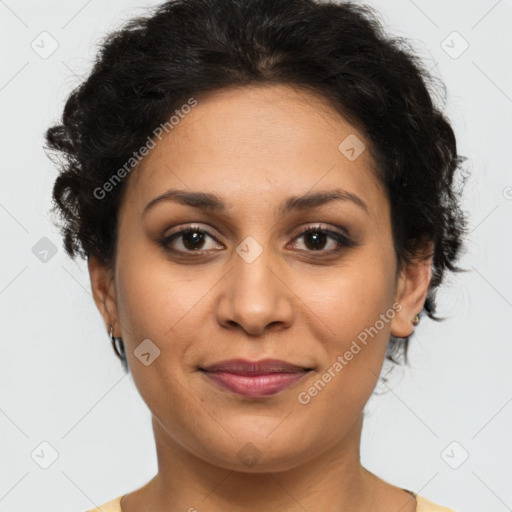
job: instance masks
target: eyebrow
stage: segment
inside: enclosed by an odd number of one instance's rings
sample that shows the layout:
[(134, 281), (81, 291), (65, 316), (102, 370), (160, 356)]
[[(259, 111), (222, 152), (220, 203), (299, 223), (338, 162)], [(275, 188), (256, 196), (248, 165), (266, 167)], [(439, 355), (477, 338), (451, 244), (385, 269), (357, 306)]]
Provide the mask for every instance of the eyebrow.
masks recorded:
[[(334, 189), (334, 190), (320, 191), (313, 193), (309, 192), (303, 195), (289, 197), (282, 203), (279, 209), (279, 215), (284, 216), (295, 211), (303, 211), (309, 209), (315, 208), (334, 201), (341, 201), (350, 202), (358, 206), (368, 214), (370, 213), (367, 204), (358, 196), (348, 191), (340, 189)], [(145, 207), (142, 214), (143, 217), (152, 207), (161, 202), (168, 201), (175, 202), (198, 209), (202, 209), (214, 212), (224, 212), (233, 207), (233, 203), (227, 203), (219, 196), (213, 193), (193, 192), (175, 189), (171, 189), (151, 200)]]

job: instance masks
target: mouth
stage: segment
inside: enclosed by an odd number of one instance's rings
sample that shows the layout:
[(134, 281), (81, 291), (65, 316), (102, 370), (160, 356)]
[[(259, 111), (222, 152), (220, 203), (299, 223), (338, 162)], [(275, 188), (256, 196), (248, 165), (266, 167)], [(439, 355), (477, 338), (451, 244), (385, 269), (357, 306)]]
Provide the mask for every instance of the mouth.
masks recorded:
[(313, 369), (295, 365), (282, 360), (270, 359), (259, 361), (251, 361), (240, 359), (235, 359), (218, 363), (199, 369), (207, 378), (221, 388), (243, 396), (254, 398), (262, 398), (274, 395), (284, 390), (300, 380)]

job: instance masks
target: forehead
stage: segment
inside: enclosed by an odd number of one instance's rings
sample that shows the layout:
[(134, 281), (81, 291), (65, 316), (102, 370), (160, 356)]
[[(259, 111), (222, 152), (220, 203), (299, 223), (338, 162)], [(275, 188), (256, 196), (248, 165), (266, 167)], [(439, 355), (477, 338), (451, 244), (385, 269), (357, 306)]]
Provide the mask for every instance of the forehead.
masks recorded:
[(132, 172), (127, 186), (126, 197), (132, 205), (141, 211), (150, 200), (172, 188), (193, 191), (211, 192), (224, 197), (229, 207), (252, 198), (259, 198), (262, 206), (292, 195), (301, 195), (309, 191), (342, 188), (362, 198), (370, 207), (372, 215), (377, 219), (382, 218), (386, 200), (382, 185), (376, 177), (368, 142), (363, 135), (321, 97), (302, 89), (286, 85), (267, 85), (223, 89), (197, 98), (197, 105), (174, 119), (179, 121), (161, 138)]

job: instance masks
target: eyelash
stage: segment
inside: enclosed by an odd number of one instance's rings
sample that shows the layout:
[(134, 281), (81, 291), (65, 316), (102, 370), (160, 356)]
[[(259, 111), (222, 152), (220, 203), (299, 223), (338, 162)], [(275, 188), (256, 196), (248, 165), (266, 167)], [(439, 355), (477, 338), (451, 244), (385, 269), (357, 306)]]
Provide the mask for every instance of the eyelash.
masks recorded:
[[(329, 251), (321, 250), (306, 250), (301, 252), (318, 253), (325, 257), (340, 252), (346, 248), (353, 247), (357, 245), (354, 241), (350, 240), (347, 236), (335, 231), (323, 228), (319, 225), (316, 226), (309, 226), (304, 228), (295, 236), (294, 241), (310, 233), (319, 233), (324, 234), (333, 239), (338, 243), (338, 247)], [(172, 249), (169, 244), (181, 236), (193, 233), (200, 233), (206, 235), (219, 243), (209, 232), (197, 226), (189, 226), (166, 237), (159, 242), (166, 252), (177, 254), (188, 254), (186, 253), (201, 255), (210, 251), (207, 250), (180, 250)]]

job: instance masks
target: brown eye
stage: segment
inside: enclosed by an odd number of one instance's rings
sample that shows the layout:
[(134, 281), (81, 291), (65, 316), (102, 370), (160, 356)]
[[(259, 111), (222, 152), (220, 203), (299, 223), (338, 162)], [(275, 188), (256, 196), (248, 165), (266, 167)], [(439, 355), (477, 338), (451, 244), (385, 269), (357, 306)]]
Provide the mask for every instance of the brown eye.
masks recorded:
[(304, 237), (306, 248), (313, 250), (322, 250), (328, 241), (329, 237), (325, 232), (317, 230), (311, 230), (302, 235)]
[[(204, 230), (197, 226), (190, 226), (174, 233), (166, 237), (159, 242), (166, 251), (176, 254), (204, 253), (216, 249), (221, 251), (225, 247), (217, 241), (209, 232)], [(318, 226), (311, 226), (304, 229), (294, 240), (304, 239), (302, 244), (304, 248), (300, 247), (301, 244), (295, 242), (293, 247), (301, 252), (313, 253), (315, 252), (321, 255), (329, 255), (340, 252), (346, 248), (357, 245), (344, 234)], [(208, 238), (212, 241), (208, 247)]]
[(183, 244), (188, 250), (197, 250), (202, 248), (205, 241), (205, 237), (204, 232), (197, 230), (188, 230), (181, 233)]
[(356, 245), (346, 235), (317, 226), (305, 228), (294, 240), (304, 239), (304, 244), (305, 249), (299, 249), (308, 252), (318, 252), (328, 254), (339, 252), (344, 248)]
[[(160, 243), (167, 250), (173, 252), (189, 252), (210, 250), (206, 247), (208, 238), (217, 241), (208, 232), (199, 228), (199, 227), (192, 226), (181, 230), (163, 239)], [(214, 248), (219, 246), (217, 244), (213, 244)]]

